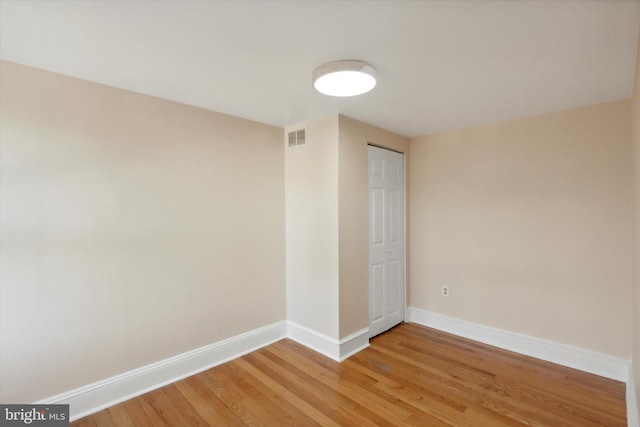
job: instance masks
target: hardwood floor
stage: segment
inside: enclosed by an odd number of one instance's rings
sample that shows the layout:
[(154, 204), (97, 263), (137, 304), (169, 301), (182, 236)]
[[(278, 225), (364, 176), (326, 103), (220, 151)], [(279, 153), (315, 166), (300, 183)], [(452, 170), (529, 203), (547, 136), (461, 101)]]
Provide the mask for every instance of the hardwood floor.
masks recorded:
[(235, 360), (76, 421), (71, 426), (267, 426), (476, 426), (608, 426), (626, 426), (625, 384), (499, 349), (413, 324), (403, 324), (371, 340), (371, 346), (339, 364), (290, 340), (283, 340)]

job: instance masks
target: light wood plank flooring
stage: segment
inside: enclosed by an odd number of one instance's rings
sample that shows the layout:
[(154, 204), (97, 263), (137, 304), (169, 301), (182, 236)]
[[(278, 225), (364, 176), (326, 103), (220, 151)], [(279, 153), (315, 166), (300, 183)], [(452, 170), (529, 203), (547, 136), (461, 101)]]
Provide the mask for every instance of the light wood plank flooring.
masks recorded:
[(477, 426), (481, 427), (508, 426), (626, 426), (625, 384), (499, 349), (413, 324), (403, 324), (373, 339), (370, 347), (339, 364), (290, 340), (283, 340), (235, 360), (76, 421), (71, 426), (281, 426)]

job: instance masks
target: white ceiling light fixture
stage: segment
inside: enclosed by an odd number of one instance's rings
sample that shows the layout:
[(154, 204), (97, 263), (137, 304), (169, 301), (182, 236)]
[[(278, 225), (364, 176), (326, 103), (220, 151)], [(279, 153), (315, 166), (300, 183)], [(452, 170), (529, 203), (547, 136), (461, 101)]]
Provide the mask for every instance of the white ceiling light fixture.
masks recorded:
[(313, 73), (313, 85), (316, 90), (326, 95), (338, 97), (347, 97), (359, 95), (367, 92), (373, 89), (376, 85), (376, 70), (370, 65), (363, 61), (351, 60), (342, 60), (325, 64), (316, 68)]

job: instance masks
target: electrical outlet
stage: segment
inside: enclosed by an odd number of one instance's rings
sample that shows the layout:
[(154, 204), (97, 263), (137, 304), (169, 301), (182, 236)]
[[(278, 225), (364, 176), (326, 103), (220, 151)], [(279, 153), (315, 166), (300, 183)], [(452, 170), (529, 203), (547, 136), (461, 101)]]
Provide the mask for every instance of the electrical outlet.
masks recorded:
[(445, 285), (443, 285), (441, 289), (441, 293), (443, 295), (441, 296), (448, 297), (450, 293), (449, 288), (449, 286)]

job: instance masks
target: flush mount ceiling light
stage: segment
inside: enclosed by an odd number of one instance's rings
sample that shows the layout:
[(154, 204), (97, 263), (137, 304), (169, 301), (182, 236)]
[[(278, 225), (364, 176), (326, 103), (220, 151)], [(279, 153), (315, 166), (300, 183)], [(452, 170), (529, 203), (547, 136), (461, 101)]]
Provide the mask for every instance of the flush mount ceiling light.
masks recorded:
[(325, 64), (316, 68), (313, 73), (313, 85), (315, 89), (321, 93), (331, 96), (340, 97), (346, 97), (358, 95), (368, 92), (376, 86), (376, 70), (370, 65), (362, 61), (352, 60), (342, 60)]

